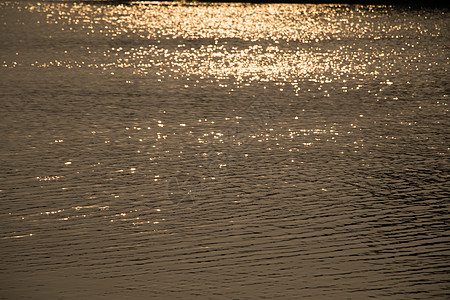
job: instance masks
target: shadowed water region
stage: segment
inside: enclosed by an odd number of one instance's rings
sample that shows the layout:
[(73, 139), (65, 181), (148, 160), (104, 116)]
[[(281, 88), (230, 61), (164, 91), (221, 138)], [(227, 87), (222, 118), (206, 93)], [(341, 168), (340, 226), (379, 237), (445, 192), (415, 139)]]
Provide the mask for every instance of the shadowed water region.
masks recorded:
[(58, 2), (6, 1), (0, 2), (0, 255), (0, 299), (9, 299), (343, 299), (449, 299), (449, 198), (449, 25), (448, 10), (383, 6), (283, 4), (264, 5), (132, 2), (126, 5)]

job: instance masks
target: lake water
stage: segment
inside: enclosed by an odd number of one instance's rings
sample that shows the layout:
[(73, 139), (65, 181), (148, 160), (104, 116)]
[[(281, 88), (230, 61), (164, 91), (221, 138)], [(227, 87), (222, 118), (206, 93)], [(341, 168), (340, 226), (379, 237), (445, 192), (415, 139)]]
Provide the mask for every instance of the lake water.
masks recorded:
[(447, 9), (413, 9), (387, 6), (192, 4), (134, 2), (129, 5), (19, 1), (0, 2), (0, 256), (0, 299), (9, 299), (361, 299), (448, 299), (450, 295), (449, 177), (450, 165), (449, 71), (450, 21)]

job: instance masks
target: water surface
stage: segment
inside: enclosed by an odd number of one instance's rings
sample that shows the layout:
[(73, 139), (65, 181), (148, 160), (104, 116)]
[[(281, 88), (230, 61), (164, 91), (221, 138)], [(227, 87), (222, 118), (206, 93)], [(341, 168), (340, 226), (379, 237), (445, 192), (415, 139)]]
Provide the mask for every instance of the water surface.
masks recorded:
[(449, 10), (400, 8), (386, 6), (197, 4), (193, 5), (138, 3), (128, 5), (19, 1), (5, 1), (0, 4), (0, 141), (0, 254), (0, 298), (5, 299), (147, 299), (152, 298), (267, 299), (445, 299), (449, 297), (449, 150)]

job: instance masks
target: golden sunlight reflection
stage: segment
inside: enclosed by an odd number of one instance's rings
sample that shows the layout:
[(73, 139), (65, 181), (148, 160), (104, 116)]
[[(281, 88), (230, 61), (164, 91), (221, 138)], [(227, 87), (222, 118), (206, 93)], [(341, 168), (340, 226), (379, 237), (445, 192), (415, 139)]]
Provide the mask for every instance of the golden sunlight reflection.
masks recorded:
[[(79, 3), (50, 3), (28, 4), (28, 10), (45, 14), (48, 22), (60, 27), (62, 35), (67, 31), (88, 41), (85, 46), (81, 46), (79, 59), (68, 55), (74, 49), (69, 49), (50, 60), (39, 58), (29, 64), (42, 68), (88, 68), (99, 69), (115, 76), (120, 69), (126, 69), (136, 74), (154, 74), (163, 79), (191, 78), (192, 83), (185, 86), (196, 86), (200, 79), (211, 78), (221, 82), (220, 86), (229, 87), (228, 79), (237, 84), (255, 81), (277, 81), (286, 82), (298, 89), (299, 83), (305, 81), (328, 83), (336, 81), (343, 83), (354, 78), (355, 74), (366, 75), (380, 75), (387, 72), (394, 76), (397, 68), (395, 59), (400, 53), (381, 51), (368, 45), (365, 50), (352, 45), (352, 38), (375, 40), (383, 38), (399, 39), (411, 32), (421, 31), (420, 27), (410, 21), (400, 25), (382, 21), (389, 18), (384, 7), (355, 8), (350, 10), (348, 6), (292, 5), (251, 5), (233, 4), (219, 5), (194, 3), (181, 5), (162, 3), (134, 2), (130, 5), (96, 6)], [(361, 18), (380, 18), (382, 26), (372, 27), (367, 23), (361, 23)], [(386, 60), (385, 70), (372, 69), (371, 65), (378, 59)], [(95, 47), (96, 40), (108, 40), (111, 47), (107, 49)], [(14, 61), (3, 63), (12, 68), (23, 63)], [(348, 41), (333, 47), (334, 41)], [(342, 92), (348, 92), (347, 86), (343, 85)], [(386, 79), (385, 84), (389, 86), (393, 82)], [(322, 94), (330, 96), (325, 88)], [(439, 34), (440, 28), (430, 35)], [(413, 43), (404, 46), (414, 48)], [(418, 57), (409, 57), (412, 61)], [(172, 47), (173, 42), (179, 46)], [(370, 13), (376, 10), (377, 14)]]

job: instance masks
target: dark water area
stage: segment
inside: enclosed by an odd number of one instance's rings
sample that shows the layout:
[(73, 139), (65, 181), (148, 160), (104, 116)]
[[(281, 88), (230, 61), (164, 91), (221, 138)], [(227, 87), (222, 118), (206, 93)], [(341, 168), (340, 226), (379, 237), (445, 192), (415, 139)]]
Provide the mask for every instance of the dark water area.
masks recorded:
[(203, 5), (206, 4), (214, 5), (218, 3), (221, 4), (268, 4), (294, 4), (331, 5), (335, 4), (340, 5), (385, 5), (412, 8), (448, 8), (448, 3), (443, 1), (431, 0), (427, 1), (395, 0), (294, 0), (290, 1), (286, 0), (272, 0), (268, 1), (260, 0), (178, 0), (174, 1), (156, 0), (47, 0), (44, 2), (60, 2), (94, 4), (121, 5), (136, 5), (137, 3), (146, 4), (153, 4), (174, 6), (177, 5), (196, 5), (199, 3)]
[(23, 1), (2, 1), (0, 9), (0, 299), (448, 299), (450, 295), (449, 178), (450, 165), (449, 70), (450, 22), (447, 9), (346, 5), (277, 4), (256, 5), (230, 4), (203, 5), (136, 2), (125, 5)]
[[(441, 1), (434, 0), (426, 1), (404, 0), (295, 0), (291, 1), (285, 0), (272, 0), (268, 1), (260, 0), (208, 0), (191, 1), (180, 1), (183, 2), (188, 2), (213, 3), (240, 3), (263, 4), (273, 4), (277, 3), (292, 4), (309, 4), (318, 5), (324, 4), (329, 5), (333, 4), (342, 5), (380, 5), (401, 6), (405, 6), (410, 8), (419, 7), (425, 8), (426, 7), (449, 7), (448, 3)], [(121, 3), (129, 3), (133, 0), (115, 0), (116, 2)], [(150, 0), (142, 0), (145, 1), (152, 1)], [(104, 1), (102, 0), (96, 0), (99, 1)]]

